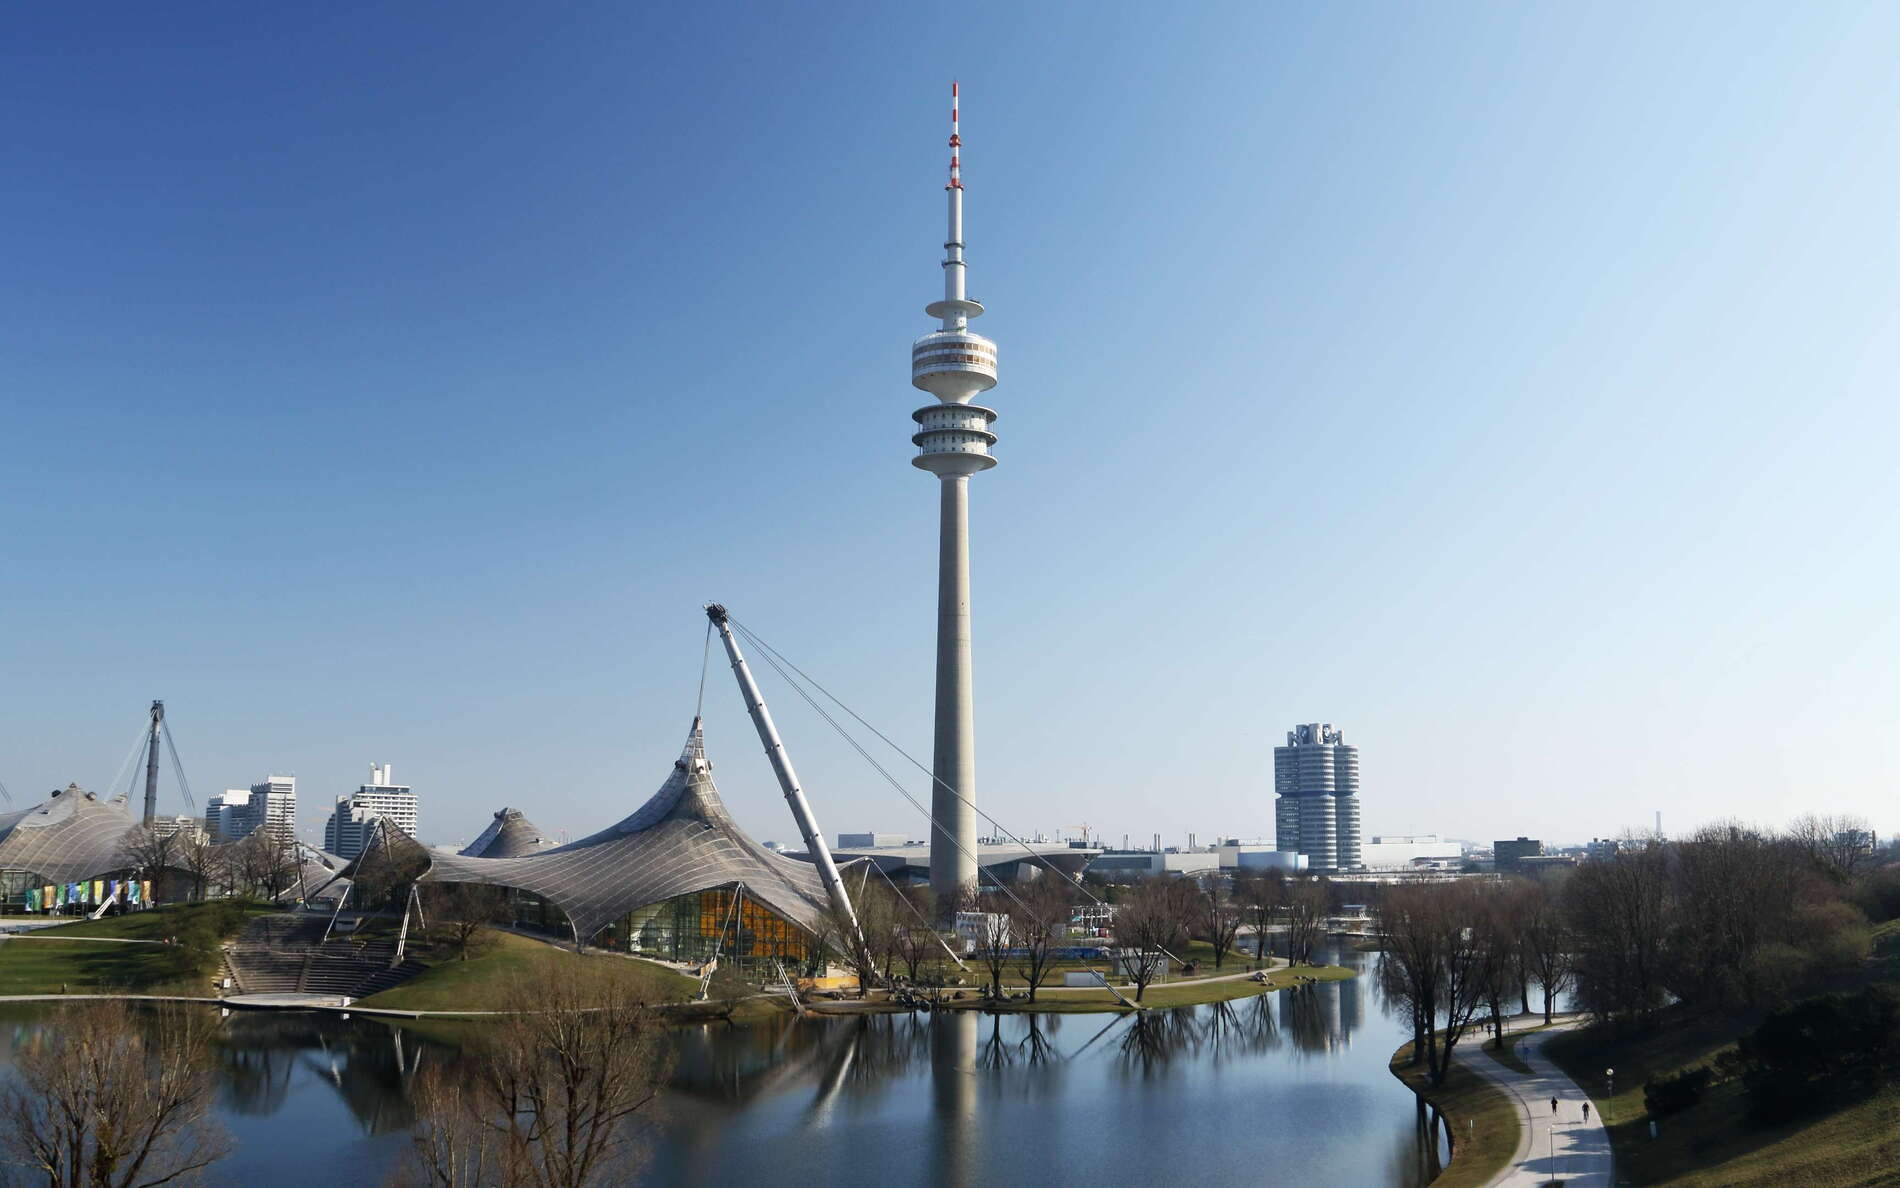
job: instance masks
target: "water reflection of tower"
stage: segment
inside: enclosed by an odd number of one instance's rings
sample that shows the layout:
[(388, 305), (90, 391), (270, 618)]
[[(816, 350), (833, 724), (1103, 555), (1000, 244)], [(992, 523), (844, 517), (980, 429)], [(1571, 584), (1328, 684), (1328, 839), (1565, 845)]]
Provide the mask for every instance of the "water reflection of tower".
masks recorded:
[(1360, 977), (1352, 977), (1336, 983), (1339, 990), (1340, 1033), (1344, 1044), (1349, 1046), (1353, 1035), (1363, 1027), (1365, 1022), (1365, 1003)]
[(937, 1150), (932, 1183), (958, 1185), (974, 1183), (971, 1157), (976, 1141), (976, 1059), (978, 1043), (978, 1012), (958, 1010), (937, 1012), (930, 1018), (933, 1101)]

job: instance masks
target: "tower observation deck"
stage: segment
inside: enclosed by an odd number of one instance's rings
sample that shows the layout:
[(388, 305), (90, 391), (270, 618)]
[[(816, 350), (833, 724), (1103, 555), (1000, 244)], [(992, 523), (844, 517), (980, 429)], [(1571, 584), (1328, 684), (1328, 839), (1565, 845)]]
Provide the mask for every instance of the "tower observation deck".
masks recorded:
[(985, 310), (967, 295), (963, 234), (963, 185), (960, 172), (961, 146), (957, 86), (953, 83), (943, 298), (926, 306), (926, 315), (939, 319), (941, 327), (916, 339), (912, 347), (912, 384), (938, 401), (914, 411), (914, 465), (940, 478), (940, 550), (930, 883), (941, 904), (948, 905), (977, 879), (970, 596), (968, 546), (968, 480), (996, 463), (989, 450), (998, 440), (990, 428), (998, 414), (972, 401), (997, 383), (996, 344), (968, 327)]

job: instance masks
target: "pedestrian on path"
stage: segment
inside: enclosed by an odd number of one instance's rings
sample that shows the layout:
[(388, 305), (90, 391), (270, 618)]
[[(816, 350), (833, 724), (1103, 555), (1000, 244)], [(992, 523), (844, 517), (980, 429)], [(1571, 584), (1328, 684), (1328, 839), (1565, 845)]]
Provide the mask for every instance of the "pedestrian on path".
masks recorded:
[(1583, 1121), (1587, 1124), (1589, 1120), (1590, 1110), (1590, 1103), (1585, 1101), (1582, 1107)]
[(1553, 1096), (1550, 1101), (1553, 1117), (1557, 1114), (1559, 1106), (1559, 1097)]

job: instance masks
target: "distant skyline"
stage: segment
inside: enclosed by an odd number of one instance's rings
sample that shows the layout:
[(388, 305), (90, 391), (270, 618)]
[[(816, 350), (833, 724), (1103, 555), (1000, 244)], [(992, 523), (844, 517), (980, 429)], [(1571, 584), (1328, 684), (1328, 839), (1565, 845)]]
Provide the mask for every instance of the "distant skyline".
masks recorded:
[[(865, 5), (809, 11), (197, 3), (0, 9), (6, 256), (1, 268), (0, 775), (20, 805), (70, 781), (103, 786), (162, 697), (197, 798), (294, 772), (305, 838), (378, 761), (416, 789), (425, 841), (471, 840), (504, 804), (575, 838), (620, 819), (660, 786), (687, 733), (699, 684), (704, 602), (715, 599), (929, 763), (937, 491), (910, 465), (908, 348), (940, 283), (945, 87), (962, 80), (970, 275), (1001, 353), (999, 466), (972, 489), (978, 802), (1019, 832), (1273, 837), (1272, 748), (1295, 723), (1334, 722), (1361, 751), (1363, 833), (1581, 840), (1639, 827), (1842, 812), (1900, 831), (1900, 400), (1899, 11), (1873, 6), (1254, 6), (964, 7), (949, 39), (940, 14)], [(760, 676), (825, 831), (926, 831), (926, 824), (767, 671)], [(796, 835), (716, 648), (705, 688), (708, 745), (721, 794), (760, 840)]]

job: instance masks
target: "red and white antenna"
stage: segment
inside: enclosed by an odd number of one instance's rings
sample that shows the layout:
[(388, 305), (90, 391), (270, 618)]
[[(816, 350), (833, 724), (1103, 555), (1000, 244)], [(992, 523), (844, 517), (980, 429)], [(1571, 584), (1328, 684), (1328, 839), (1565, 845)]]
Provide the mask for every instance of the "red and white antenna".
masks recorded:
[(952, 82), (952, 99), (951, 118), (952, 132), (948, 143), (952, 150), (950, 165), (949, 189), (962, 189), (960, 177), (960, 152), (961, 142), (959, 132), (958, 106), (959, 90), (957, 81)]

